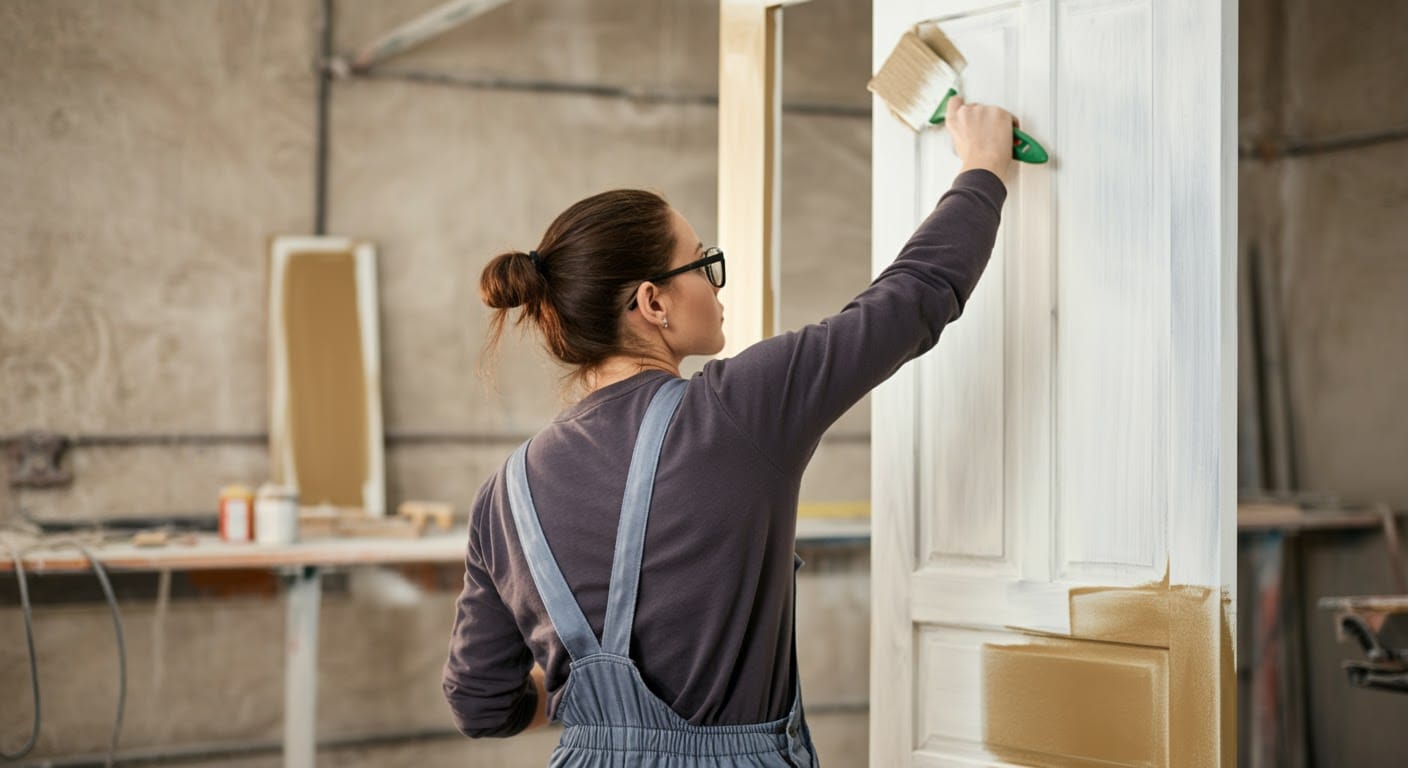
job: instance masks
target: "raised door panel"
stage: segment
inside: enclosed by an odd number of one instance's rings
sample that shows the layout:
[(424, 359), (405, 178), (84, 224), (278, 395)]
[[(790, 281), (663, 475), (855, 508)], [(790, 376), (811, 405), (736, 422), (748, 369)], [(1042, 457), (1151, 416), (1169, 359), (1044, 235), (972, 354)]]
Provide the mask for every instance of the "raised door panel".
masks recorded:
[(1060, 577), (1133, 583), (1161, 578), (1167, 552), (1165, 533), (1169, 476), (1170, 289), (1168, 177), (1165, 155), (1154, 148), (1168, 145), (1167, 127), (1158, 84), (1163, 43), (1156, 29), (1152, 0), (1059, 2), (1055, 12), (1054, 131), (1059, 148), (1059, 172), (1054, 174), (1056, 259), (1055, 454), (1058, 563)]
[[(942, 343), (918, 362), (919, 466), (945, 466), (946, 472), (922, 472), (919, 477), (919, 521), (923, 563), (948, 570), (990, 569), (1014, 575), (1018, 522), (1008, 493), (1013, 483), (1006, 457), (1008, 390), (1007, 264), (1014, 249), (1015, 228), (1003, 227), (984, 275), (967, 303), (962, 320), (944, 330)], [(999, 103), (1015, 103), (1020, 62), (1019, 15), (1010, 9), (975, 14), (944, 25), (944, 30), (960, 47), (970, 64), (964, 74), (965, 93)], [(915, 204), (938, 200), (960, 168), (946, 132), (928, 130), (917, 137), (916, 153), (920, 176)], [(1003, 213), (1012, 217), (1017, 201)]]

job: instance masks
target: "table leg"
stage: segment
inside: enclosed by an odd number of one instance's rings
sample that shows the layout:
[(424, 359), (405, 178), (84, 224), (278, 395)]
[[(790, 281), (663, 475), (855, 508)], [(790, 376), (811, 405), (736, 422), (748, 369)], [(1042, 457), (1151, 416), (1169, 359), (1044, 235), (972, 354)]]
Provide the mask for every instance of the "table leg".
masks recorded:
[(317, 566), (304, 566), (284, 574), (287, 600), (284, 741), (284, 768), (313, 768), (316, 756), (316, 717), (318, 630), (321, 589), (321, 572)]

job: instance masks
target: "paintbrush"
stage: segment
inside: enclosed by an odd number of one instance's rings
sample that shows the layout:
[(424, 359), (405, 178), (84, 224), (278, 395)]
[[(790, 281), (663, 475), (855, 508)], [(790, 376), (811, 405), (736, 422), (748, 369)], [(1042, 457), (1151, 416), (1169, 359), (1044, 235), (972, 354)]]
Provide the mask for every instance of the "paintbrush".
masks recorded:
[[(866, 87), (881, 98), (896, 116), (917, 132), (927, 126), (944, 124), (949, 99), (962, 93), (962, 72), (967, 66), (966, 60), (944, 33), (934, 24), (923, 24), (906, 31), (888, 58)], [(1028, 134), (1014, 126), (1013, 158), (1023, 162), (1038, 164), (1047, 162), (1048, 155), (1044, 148)]]

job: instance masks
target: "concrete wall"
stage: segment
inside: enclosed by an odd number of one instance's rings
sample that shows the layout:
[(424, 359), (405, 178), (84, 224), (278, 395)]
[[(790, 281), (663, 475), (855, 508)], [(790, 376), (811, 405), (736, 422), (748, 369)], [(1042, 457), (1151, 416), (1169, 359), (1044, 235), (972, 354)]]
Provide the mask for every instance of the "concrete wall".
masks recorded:
[[(1243, 487), (1294, 489), (1348, 504), (1386, 503), (1408, 509), (1408, 414), (1402, 406), (1408, 380), (1408, 191), (1408, 37), (1408, 4), (1397, 0), (1336, 3), (1325, 0), (1241, 0), (1240, 223), (1244, 281), (1263, 269), (1269, 289), (1264, 297), (1279, 318), (1280, 343), (1259, 360), (1285, 372), (1281, 385), (1267, 378), (1260, 413), (1243, 408), (1244, 443), (1253, 444), (1275, 430), (1273, 414), (1284, 397), (1289, 452), (1281, 473), (1270, 456), (1243, 457)], [(1349, 687), (1339, 662), (1363, 656), (1356, 644), (1336, 641), (1332, 616), (1315, 605), (1324, 596), (1395, 593), (1384, 536), (1371, 532), (1322, 532), (1291, 538), (1284, 550), (1282, 595), (1258, 594), (1246, 577), (1239, 586), (1239, 654), (1244, 765), (1257, 765), (1248, 759), (1252, 670), (1271, 657), (1280, 677), (1257, 681), (1282, 700), (1270, 724), (1284, 765), (1391, 765), (1408, 753), (1408, 734), (1399, 726), (1408, 715), (1408, 697)], [(1279, 539), (1244, 535), (1239, 552), (1244, 578), (1273, 561)], [(1256, 355), (1243, 334), (1243, 384), (1254, 386)], [(1254, 646), (1258, 632), (1276, 639), (1269, 647)], [(1256, 626), (1270, 617), (1283, 623), (1273, 629)], [(1254, 313), (1241, 306), (1244, 329)]]
[(1408, 287), (1408, 178), (1400, 171), (1408, 165), (1408, 98), (1408, 4), (1394, 0), (1374, 0), (1346, 4), (1319, 0), (1243, 0), (1241, 102), (1241, 226), (1244, 249), (1256, 247), (1274, 286), (1270, 296), (1283, 320), (1284, 393), (1289, 401), (1292, 488), (1338, 496), (1348, 503), (1385, 502), (1408, 508), (1408, 418), (1402, 406), (1402, 393), (1408, 390), (1408, 357), (1404, 357), (1408, 307), (1403, 298)]
[[(266, 237), (315, 227), (318, 0), (0, 1), (0, 332), (0, 436), (39, 429), (81, 436), (125, 436), (119, 445), (81, 445), (69, 452), (74, 484), (58, 490), (13, 489), (1, 477), (0, 522), (210, 512), (221, 484), (266, 476)], [(559, 372), (529, 343), (505, 343), (494, 388), (475, 376), (488, 313), (478, 301), (478, 271), (498, 250), (534, 246), (550, 219), (576, 199), (612, 186), (645, 186), (662, 191), (708, 241), (715, 231), (717, 112), (705, 99), (717, 90), (717, 3), (713, 0), (517, 0), (386, 65), (386, 77), (336, 81), (329, 100), (327, 231), (369, 238), (378, 243), (389, 499), (447, 498), (465, 505), (485, 476), (562, 405)], [(787, 102), (823, 108), (787, 111), (784, 118), (784, 324), (793, 328), (836, 310), (869, 281), (869, 2), (830, 0), (788, 10), (785, 26)], [(163, 616), (152, 604), (152, 582), (129, 577), (121, 587), (130, 654), (130, 690), (122, 746), (128, 749), (277, 740), (281, 729), (283, 608), (267, 578), (247, 573), (218, 588), (177, 579), (177, 595)], [(334, 737), (447, 728), (450, 721), (438, 685), (456, 587), (442, 572), (414, 606), (387, 605), (332, 580), (322, 612), (319, 734)], [(803, 672), (814, 729), (830, 765), (864, 762), (868, 607), (865, 550), (807, 551), (799, 601)], [(57, 599), (36, 610), (45, 716), (38, 756), (71, 756), (103, 749), (116, 697), (109, 619), (102, 603)], [(498, 744), (441, 739), (325, 753), (327, 765), (542, 765), (556, 734), (541, 733)], [(825, 441), (803, 486), (807, 502), (868, 499), (868, 408), (860, 406)], [(11, 579), (0, 615), (0, 748), (13, 749), (29, 734), (27, 670)], [(440, 1), (352, 2), (334, 2), (334, 48), (345, 53)], [(619, 98), (425, 83), (412, 78), (425, 72), (619, 87), (667, 98)], [(405, 438), (428, 430), (455, 436), (432, 445)], [(277, 764), (267, 754), (228, 764)]]
[[(313, 227), (317, 3), (226, 2), (209, 3), (4, 3), (3, 38), (4, 211), (3, 360), (0, 364), (0, 435), (36, 428), (76, 434), (259, 436), (266, 428), (265, 237)], [(502, 454), (562, 404), (558, 374), (529, 343), (505, 345), (494, 390), (474, 376), (488, 314), (478, 300), (478, 270), (499, 249), (535, 245), (548, 221), (572, 201), (611, 186), (647, 186), (663, 192), (707, 240), (715, 231), (717, 114), (712, 106), (433, 85), (399, 79), (338, 81), (331, 96), (327, 227), (333, 233), (370, 237), (379, 244), (388, 480), (392, 497), (467, 498)], [(519, 0), (388, 64), (389, 70), (509, 77), (710, 95), (717, 79), (717, 8), (710, 0), (664, 3)], [(784, 117), (784, 323), (792, 328), (835, 311), (868, 281), (868, 122), (864, 117), (789, 113)], [(204, 510), (221, 483), (266, 474), (262, 445), (247, 439), (241, 445), (87, 448), (73, 453), (76, 484), (65, 491), (19, 492), (9, 503), (43, 519)], [(811, 4), (788, 12), (787, 99), (861, 110), (868, 104), (868, 5), (853, 1)], [(336, 50), (348, 51), (435, 2), (336, 5)], [(807, 497), (842, 501), (868, 498), (868, 473), (845, 473), (861, 485), (834, 486), (836, 472), (813, 471)], [(461, 433), (463, 446), (404, 445), (396, 436), (425, 431)], [(853, 438), (822, 449), (817, 462), (864, 459)], [(861, 406), (835, 432), (853, 437), (868, 430), (868, 410)], [(162, 468), (175, 464), (188, 470), (171, 479)]]

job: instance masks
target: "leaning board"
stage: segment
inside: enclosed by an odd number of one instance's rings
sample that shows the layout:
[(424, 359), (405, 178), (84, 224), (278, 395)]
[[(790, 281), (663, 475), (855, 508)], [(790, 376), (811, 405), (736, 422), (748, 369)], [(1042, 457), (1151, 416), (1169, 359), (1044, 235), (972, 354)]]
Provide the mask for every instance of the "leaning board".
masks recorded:
[(374, 517), (385, 514), (385, 492), (375, 249), (369, 242), (340, 237), (280, 236), (271, 241), (268, 315), (270, 339), (270, 461), (273, 481), (298, 487), (301, 504), (363, 508)]

